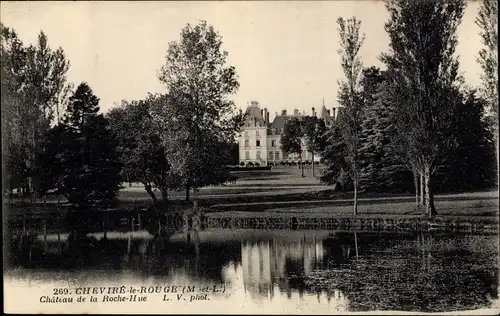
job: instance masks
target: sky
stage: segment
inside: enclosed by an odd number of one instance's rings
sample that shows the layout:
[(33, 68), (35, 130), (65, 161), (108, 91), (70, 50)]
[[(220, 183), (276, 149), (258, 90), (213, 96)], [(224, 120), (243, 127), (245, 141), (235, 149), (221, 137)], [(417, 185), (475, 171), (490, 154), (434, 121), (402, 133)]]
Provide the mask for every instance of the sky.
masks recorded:
[[(148, 92), (167, 92), (156, 75), (164, 63), (168, 42), (179, 40), (181, 30), (187, 23), (196, 24), (203, 19), (213, 26), (223, 38), (223, 47), (229, 54), (228, 63), (236, 67), (241, 89), (232, 97), (238, 108), (245, 109), (248, 102), (255, 100), (268, 109), (271, 115), (284, 109), (291, 111), (296, 108), (310, 113), (312, 107), (319, 108), (324, 98), (327, 108), (335, 107), (339, 79), (343, 79), (338, 52), (339, 40), (336, 19), (342, 17), (355, 16), (362, 21), (361, 30), (367, 36), (360, 53), (365, 66), (381, 66), (378, 56), (388, 50), (388, 37), (383, 26), (389, 16), (382, 1), (361, 1), (257, 1), (224, 1), (186, 2), (182, 1), (78, 2), (1, 2), (0, 19), (4, 25), (15, 29), (22, 41), (27, 44), (35, 42), (38, 34), (41, 30), (45, 32), (52, 48), (62, 47), (71, 64), (67, 77), (75, 86), (84, 81), (88, 83), (100, 100), (101, 111), (105, 112), (123, 100), (136, 100), (144, 98)], [(480, 68), (476, 61), (481, 45), (478, 26), (473, 23), (480, 5), (476, 2), (469, 2), (458, 32), (459, 43), (457, 50), (463, 74), (468, 85), (477, 88), (480, 84)]]

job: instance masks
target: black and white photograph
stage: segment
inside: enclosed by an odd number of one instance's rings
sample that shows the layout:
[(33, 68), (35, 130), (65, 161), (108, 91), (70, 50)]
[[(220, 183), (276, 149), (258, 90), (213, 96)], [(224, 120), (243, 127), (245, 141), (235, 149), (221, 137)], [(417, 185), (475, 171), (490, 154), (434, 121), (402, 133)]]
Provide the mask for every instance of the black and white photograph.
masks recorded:
[(500, 314), (499, 232), (498, 0), (334, 0), (314, 1), (1, 1), (0, 19), (2, 184), (4, 313), (15, 314), (164, 314), (495, 315)]

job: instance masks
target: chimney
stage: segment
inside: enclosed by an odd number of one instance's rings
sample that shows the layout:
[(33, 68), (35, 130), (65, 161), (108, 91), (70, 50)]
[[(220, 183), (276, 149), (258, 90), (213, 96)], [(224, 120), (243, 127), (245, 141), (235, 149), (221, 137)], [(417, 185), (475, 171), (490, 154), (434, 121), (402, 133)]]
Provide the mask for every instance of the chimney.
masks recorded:
[(312, 107), (312, 116), (315, 117), (316, 117), (316, 114), (315, 109), (316, 108)]
[(264, 112), (262, 108), (261, 111), (260, 109), (261, 117), (264, 117)]
[(294, 115), (299, 115), (299, 110), (298, 109), (294, 109)]
[(330, 117), (331, 115), (331, 111), (329, 110), (327, 110), (327, 116)]
[(270, 116), (269, 112), (266, 111), (266, 123), (269, 123), (270, 121)]
[(287, 115), (287, 110), (285, 109), (283, 110), (282, 111), (282, 115), (285, 116)]
[(337, 110), (335, 107), (331, 110), (333, 110), (333, 118), (336, 119), (336, 113), (337, 115), (336, 110)]

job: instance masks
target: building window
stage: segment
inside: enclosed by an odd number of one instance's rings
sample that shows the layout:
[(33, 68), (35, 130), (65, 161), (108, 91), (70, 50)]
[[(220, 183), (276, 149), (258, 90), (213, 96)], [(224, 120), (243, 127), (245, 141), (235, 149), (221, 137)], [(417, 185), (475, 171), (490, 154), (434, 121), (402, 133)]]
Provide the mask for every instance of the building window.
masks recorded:
[(273, 160), (273, 152), (271, 151), (269, 151), (268, 157), (269, 155), (269, 160)]
[(276, 128), (273, 128), (272, 131), (272, 135), (276, 135)]
[(276, 140), (272, 140), (271, 143), (271, 147), (276, 147)]
[(244, 134), (245, 137), (248, 137), (249, 135), (248, 131), (245, 131)]
[(260, 140), (256, 140), (256, 146), (259, 147), (260, 147)]
[(257, 151), (256, 154), (256, 159), (260, 159), (261, 157), (260, 153), (261, 155), (260, 151)]
[(259, 131), (256, 131), (256, 136), (259, 137), (260, 136)]
[(250, 155), (249, 151), (245, 151), (245, 159), (248, 160), (250, 159)]
[(249, 147), (249, 141), (247, 138), (245, 141), (245, 147)]
[(280, 159), (279, 156), (280, 158), (279, 152), (280, 151), (276, 151), (275, 154), (275, 160), (279, 160)]

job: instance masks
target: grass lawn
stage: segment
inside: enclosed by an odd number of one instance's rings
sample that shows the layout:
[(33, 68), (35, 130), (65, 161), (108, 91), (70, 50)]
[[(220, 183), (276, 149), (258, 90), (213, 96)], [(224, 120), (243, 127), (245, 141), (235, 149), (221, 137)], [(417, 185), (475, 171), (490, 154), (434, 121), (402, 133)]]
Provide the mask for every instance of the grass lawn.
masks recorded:
[[(335, 217), (360, 217), (364, 218), (381, 217), (422, 217), (422, 212), (415, 209), (414, 202), (384, 202), (373, 204), (371, 203), (358, 205), (358, 216), (352, 216), (353, 209), (352, 205), (336, 205), (332, 201), (330, 205), (315, 205), (307, 204), (291, 206), (281, 208), (272, 206), (264, 210), (258, 211), (233, 209), (229, 211), (222, 211), (210, 213), (209, 217), (299, 217), (312, 217), (316, 218)], [(498, 222), (498, 210), (499, 204), (498, 199), (489, 199), (455, 200), (450, 200), (436, 201), (435, 205), (440, 218), (456, 218), (474, 221), (483, 221), (487, 219), (490, 221)]]
[[(243, 217), (262, 216), (280, 217), (295, 216), (329, 217), (336, 216), (352, 216), (352, 192), (335, 192), (330, 188), (320, 183), (319, 178), (321, 167), (316, 168), (316, 177), (312, 177), (310, 166), (305, 169), (305, 177), (301, 177), (301, 170), (296, 167), (280, 167), (269, 171), (237, 172), (238, 180), (223, 186), (200, 188), (200, 206), (204, 208), (210, 217), (225, 216)], [(436, 195), (436, 208), (440, 217), (447, 217), (451, 216), (469, 218), (498, 217), (498, 193), (495, 191)], [(386, 193), (382, 194), (360, 192), (359, 196), (358, 216), (420, 216), (421, 212), (414, 209), (414, 195), (410, 193), (406, 194)], [(125, 182), (119, 194), (120, 208), (146, 207), (152, 200), (142, 185), (135, 183), (131, 187)], [(189, 201), (185, 201), (185, 192), (173, 192), (169, 192), (170, 203), (177, 209), (190, 209), (193, 204)], [(30, 210), (30, 213), (42, 213), (49, 209), (53, 209), (53, 203), (49, 203), (47, 208), (41, 207), (37, 210)], [(22, 214), (29, 204), (19, 206), (9, 215)], [(51, 202), (56, 202), (58, 197), (53, 197)], [(156, 192), (159, 200), (161, 194)]]

